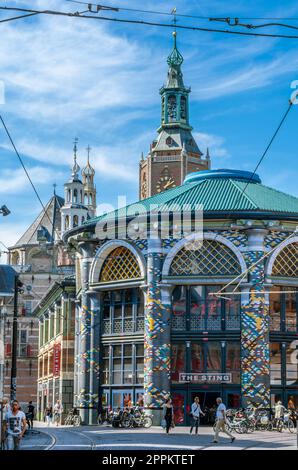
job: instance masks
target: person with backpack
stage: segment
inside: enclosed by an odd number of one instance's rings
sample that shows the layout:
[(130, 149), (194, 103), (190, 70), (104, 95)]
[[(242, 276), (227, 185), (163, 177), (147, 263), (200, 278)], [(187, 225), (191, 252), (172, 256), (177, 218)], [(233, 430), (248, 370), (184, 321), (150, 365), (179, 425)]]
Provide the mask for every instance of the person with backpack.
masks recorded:
[(200, 422), (200, 415), (205, 416), (205, 414), (201, 409), (199, 401), (199, 397), (195, 397), (194, 401), (191, 407), (190, 417), (192, 418), (192, 424), (190, 430), (190, 434), (192, 434), (192, 433), (194, 426), (196, 430), (195, 433), (198, 434), (198, 429)]

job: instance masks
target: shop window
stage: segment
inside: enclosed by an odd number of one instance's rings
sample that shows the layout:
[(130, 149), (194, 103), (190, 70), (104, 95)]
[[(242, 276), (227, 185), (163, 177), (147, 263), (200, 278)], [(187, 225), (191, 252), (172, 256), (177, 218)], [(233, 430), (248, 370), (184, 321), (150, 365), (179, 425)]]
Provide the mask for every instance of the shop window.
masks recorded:
[[(109, 346), (105, 346), (103, 350), (103, 379), (105, 385), (124, 385), (136, 383), (141, 385), (143, 382), (144, 366), (144, 344), (136, 344), (134, 349), (133, 344), (124, 344), (122, 345), (113, 345), (111, 349), (113, 354), (110, 354)], [(112, 370), (112, 375), (110, 378), (109, 370)]]
[(170, 269), (170, 276), (234, 276), (241, 273), (241, 268), (238, 260), (235, 254), (225, 245), (214, 240), (204, 240), (202, 245), (199, 241), (191, 242), (177, 253), (172, 262)]
[(204, 372), (204, 352), (203, 345), (200, 343), (192, 343), (191, 346), (191, 372), (201, 373)]
[[(285, 292), (285, 327), (286, 331), (291, 332), (296, 332), (297, 330), (297, 292), (288, 292), (290, 293)], [(295, 289), (287, 289), (292, 291)]]
[(240, 383), (240, 343), (238, 342), (230, 342), (230, 341), (226, 343), (226, 372), (228, 372), (232, 374), (232, 384), (236, 384)]
[(129, 289), (110, 292), (112, 291), (104, 293), (103, 304), (103, 334), (116, 334), (131, 333), (144, 331), (144, 308), (142, 294), (136, 289)]
[(286, 350), (286, 385), (289, 386), (295, 385), (296, 387), (298, 384), (298, 351), (296, 342), (295, 342), (288, 344)]
[(179, 286), (174, 289), (173, 293), (172, 306), (172, 330), (186, 330), (186, 286)]
[(281, 291), (280, 287), (276, 286), (273, 286), (273, 291), (270, 295), (270, 330), (273, 331), (280, 331), (281, 329)]
[(102, 267), (99, 279), (99, 282), (110, 282), (131, 279), (141, 279), (141, 273), (139, 265), (137, 260), (133, 253), (128, 249), (124, 247), (118, 247), (111, 252), (106, 259)]
[(274, 342), (275, 343), (270, 343), (270, 381), (271, 385), (281, 385), (282, 360), (281, 351), (281, 345), (280, 343)]
[(281, 251), (277, 256), (273, 265), (272, 272), (272, 276), (281, 277), (291, 277), (298, 278), (298, 242), (295, 242), (288, 245), (284, 248)]
[(172, 356), (171, 367), (172, 374), (171, 375), (172, 381), (177, 382), (179, 382), (179, 374), (185, 372), (186, 370), (186, 351), (185, 344), (183, 343), (180, 343), (176, 344), (172, 344), (171, 352)]
[(206, 357), (206, 366), (207, 372), (221, 372), (221, 344), (218, 342), (211, 341), (213, 342), (208, 342), (206, 345), (207, 352)]

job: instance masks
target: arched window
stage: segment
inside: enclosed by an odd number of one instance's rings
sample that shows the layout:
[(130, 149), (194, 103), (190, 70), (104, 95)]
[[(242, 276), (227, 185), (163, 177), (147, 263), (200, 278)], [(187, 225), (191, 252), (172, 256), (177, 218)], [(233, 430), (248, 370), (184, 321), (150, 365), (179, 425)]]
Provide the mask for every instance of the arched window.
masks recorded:
[(75, 215), (73, 217), (73, 227), (79, 226), (78, 225), (78, 217), (79, 216)]
[(89, 196), (89, 205), (92, 205), (92, 193), (90, 193)]
[(241, 267), (235, 254), (225, 245), (215, 240), (204, 240), (203, 245), (199, 242), (191, 242), (180, 250), (173, 259), (170, 269), (170, 276), (234, 276), (241, 273)]
[(67, 191), (67, 202), (70, 202), (71, 196), (71, 192), (69, 188)]
[(180, 118), (184, 120), (186, 120), (187, 116), (186, 99), (183, 95), (181, 98), (180, 105)]
[(80, 190), (80, 202), (83, 203), (83, 197), (82, 190)]
[(168, 118), (169, 122), (176, 121), (177, 117), (177, 111), (176, 96), (174, 95), (170, 95), (168, 99), (168, 103), (167, 110)]
[(286, 245), (277, 256), (274, 262), (272, 270), (272, 276), (289, 278), (290, 277), (298, 278), (298, 242), (297, 242)]
[(84, 205), (88, 205), (89, 201), (88, 194), (85, 193), (84, 196)]
[(66, 215), (65, 220), (65, 230), (68, 230), (70, 226), (70, 222), (69, 215)]
[(116, 247), (107, 257), (102, 267), (99, 278), (99, 282), (110, 282), (126, 280), (131, 279), (139, 279), (142, 277), (140, 268), (137, 260), (133, 253), (128, 249), (124, 247)]
[(77, 189), (74, 189), (73, 194), (73, 202), (76, 203), (78, 202)]

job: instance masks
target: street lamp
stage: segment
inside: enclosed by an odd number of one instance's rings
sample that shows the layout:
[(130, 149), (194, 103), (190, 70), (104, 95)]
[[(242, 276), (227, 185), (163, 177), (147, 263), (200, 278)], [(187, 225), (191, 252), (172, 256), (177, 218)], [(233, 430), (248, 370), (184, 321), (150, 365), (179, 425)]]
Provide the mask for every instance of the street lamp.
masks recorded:
[(6, 216), (10, 214), (10, 210), (8, 209), (6, 205), (2, 205), (0, 208), (0, 214), (1, 212), (3, 216)]
[(16, 388), (17, 366), (17, 346), (18, 324), (17, 325), (18, 317), (18, 294), (25, 292), (22, 288), (23, 284), (19, 279), (18, 273), (17, 275), (16, 273), (14, 283), (14, 307), (13, 314), (12, 347), (12, 353), (11, 374), (11, 378), (10, 397), (11, 401), (16, 400)]

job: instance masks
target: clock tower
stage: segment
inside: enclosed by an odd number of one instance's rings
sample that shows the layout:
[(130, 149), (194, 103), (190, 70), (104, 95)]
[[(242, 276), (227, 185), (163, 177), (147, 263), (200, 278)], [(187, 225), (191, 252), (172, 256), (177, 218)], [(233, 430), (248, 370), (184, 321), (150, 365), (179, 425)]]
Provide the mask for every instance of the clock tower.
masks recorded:
[(188, 173), (210, 169), (210, 161), (209, 150), (204, 157), (191, 134), (192, 128), (189, 123), (189, 98), (190, 88), (184, 85), (181, 67), (183, 61), (183, 57), (177, 48), (177, 37), (176, 32), (173, 33), (174, 42), (174, 46), (171, 53), (168, 57), (167, 62), (169, 67), (168, 71), (167, 82), (160, 90), (161, 100), (161, 124), (157, 131), (158, 133), (157, 139), (152, 142), (148, 155), (144, 158), (143, 153), (140, 161), (139, 190), (139, 198), (143, 199), (181, 184)]

